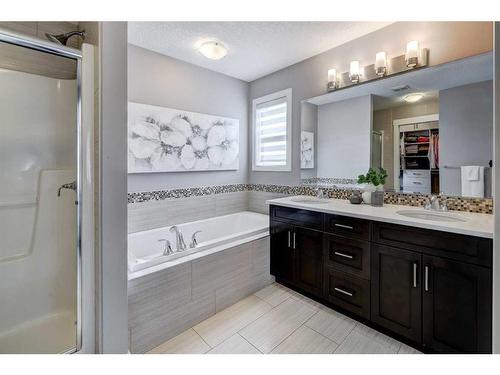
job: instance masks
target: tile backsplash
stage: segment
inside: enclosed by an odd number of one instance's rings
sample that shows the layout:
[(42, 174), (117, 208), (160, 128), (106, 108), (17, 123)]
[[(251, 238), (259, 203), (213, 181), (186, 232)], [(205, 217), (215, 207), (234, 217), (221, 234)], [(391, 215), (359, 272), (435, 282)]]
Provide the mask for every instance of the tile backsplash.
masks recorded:
[[(316, 195), (318, 188), (313, 185), (303, 185), (297, 186), (262, 184), (233, 184), (229, 185), (223, 185), (143, 192), (128, 193), (128, 201), (129, 233), (197, 220), (247, 210), (263, 213), (268, 213), (266, 200), (293, 195)], [(467, 198), (463, 197), (439, 196), (440, 201), (446, 200), (449, 210), (493, 214), (493, 199)], [(391, 192), (384, 192), (384, 203), (389, 204), (405, 205), (423, 207), (431, 196), (427, 194), (406, 194)], [(352, 189), (333, 187), (335, 188), (321, 188), (329, 198), (348, 199), (352, 193)]]

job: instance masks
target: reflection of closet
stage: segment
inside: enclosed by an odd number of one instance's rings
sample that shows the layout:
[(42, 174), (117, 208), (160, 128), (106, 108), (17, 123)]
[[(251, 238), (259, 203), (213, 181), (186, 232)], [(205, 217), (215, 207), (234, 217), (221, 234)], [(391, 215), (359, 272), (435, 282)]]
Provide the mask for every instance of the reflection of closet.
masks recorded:
[(394, 175), (400, 177), (395, 179), (396, 191), (419, 193), (427, 194), (434, 193), (439, 193), (439, 136), (438, 115), (432, 115), (405, 119), (395, 120), (393, 124), (394, 125), (395, 155), (395, 162)]

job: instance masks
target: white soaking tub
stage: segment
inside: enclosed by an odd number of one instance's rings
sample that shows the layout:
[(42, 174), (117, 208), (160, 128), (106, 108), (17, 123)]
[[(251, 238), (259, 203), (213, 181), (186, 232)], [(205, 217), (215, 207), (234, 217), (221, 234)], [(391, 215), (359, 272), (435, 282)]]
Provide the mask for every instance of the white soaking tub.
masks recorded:
[[(246, 211), (177, 225), (183, 235), (187, 249), (179, 252), (176, 246), (176, 234), (170, 232), (171, 226), (133, 233), (128, 235), (128, 257), (129, 279), (133, 273), (152, 267), (156, 270), (159, 265), (178, 264), (185, 258), (186, 261), (208, 254), (226, 249), (239, 244), (266, 236), (269, 232), (269, 216), (262, 214)], [(165, 242), (159, 240), (169, 240), (174, 253), (170, 255), (163, 255)], [(198, 246), (191, 248), (192, 236), (195, 231), (201, 231), (197, 235)]]

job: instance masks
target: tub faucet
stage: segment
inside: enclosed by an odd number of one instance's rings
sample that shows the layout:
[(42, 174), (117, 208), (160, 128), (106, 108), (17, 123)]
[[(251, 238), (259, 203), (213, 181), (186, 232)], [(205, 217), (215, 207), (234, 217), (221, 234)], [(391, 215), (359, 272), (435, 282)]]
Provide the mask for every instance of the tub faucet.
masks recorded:
[(186, 250), (187, 247), (184, 241), (184, 239), (182, 234), (179, 228), (175, 225), (171, 227), (169, 231), (176, 234), (176, 247), (178, 252)]
[(193, 232), (191, 242), (189, 247), (192, 248), (194, 248), (198, 246), (198, 242), (196, 236), (198, 233), (203, 232), (200, 230)]
[(165, 245), (162, 256), (169, 255), (170, 255), (174, 253), (174, 251), (173, 251), (169, 240), (165, 239), (159, 239), (158, 242), (165, 242)]

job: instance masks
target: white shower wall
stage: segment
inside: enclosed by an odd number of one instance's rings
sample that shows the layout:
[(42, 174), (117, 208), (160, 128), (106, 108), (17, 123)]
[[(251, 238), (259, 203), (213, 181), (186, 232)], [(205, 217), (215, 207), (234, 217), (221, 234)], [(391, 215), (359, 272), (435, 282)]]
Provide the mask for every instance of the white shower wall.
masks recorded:
[(54, 352), (68, 350), (75, 346), (76, 332), (74, 326), (76, 319), (76, 219), (75, 192), (64, 189), (58, 199), (57, 190), (60, 185), (76, 179), (76, 104), (77, 100), (76, 81), (55, 79), (26, 73), (0, 69), (0, 165), (0, 301), (0, 353), (19, 352)]

